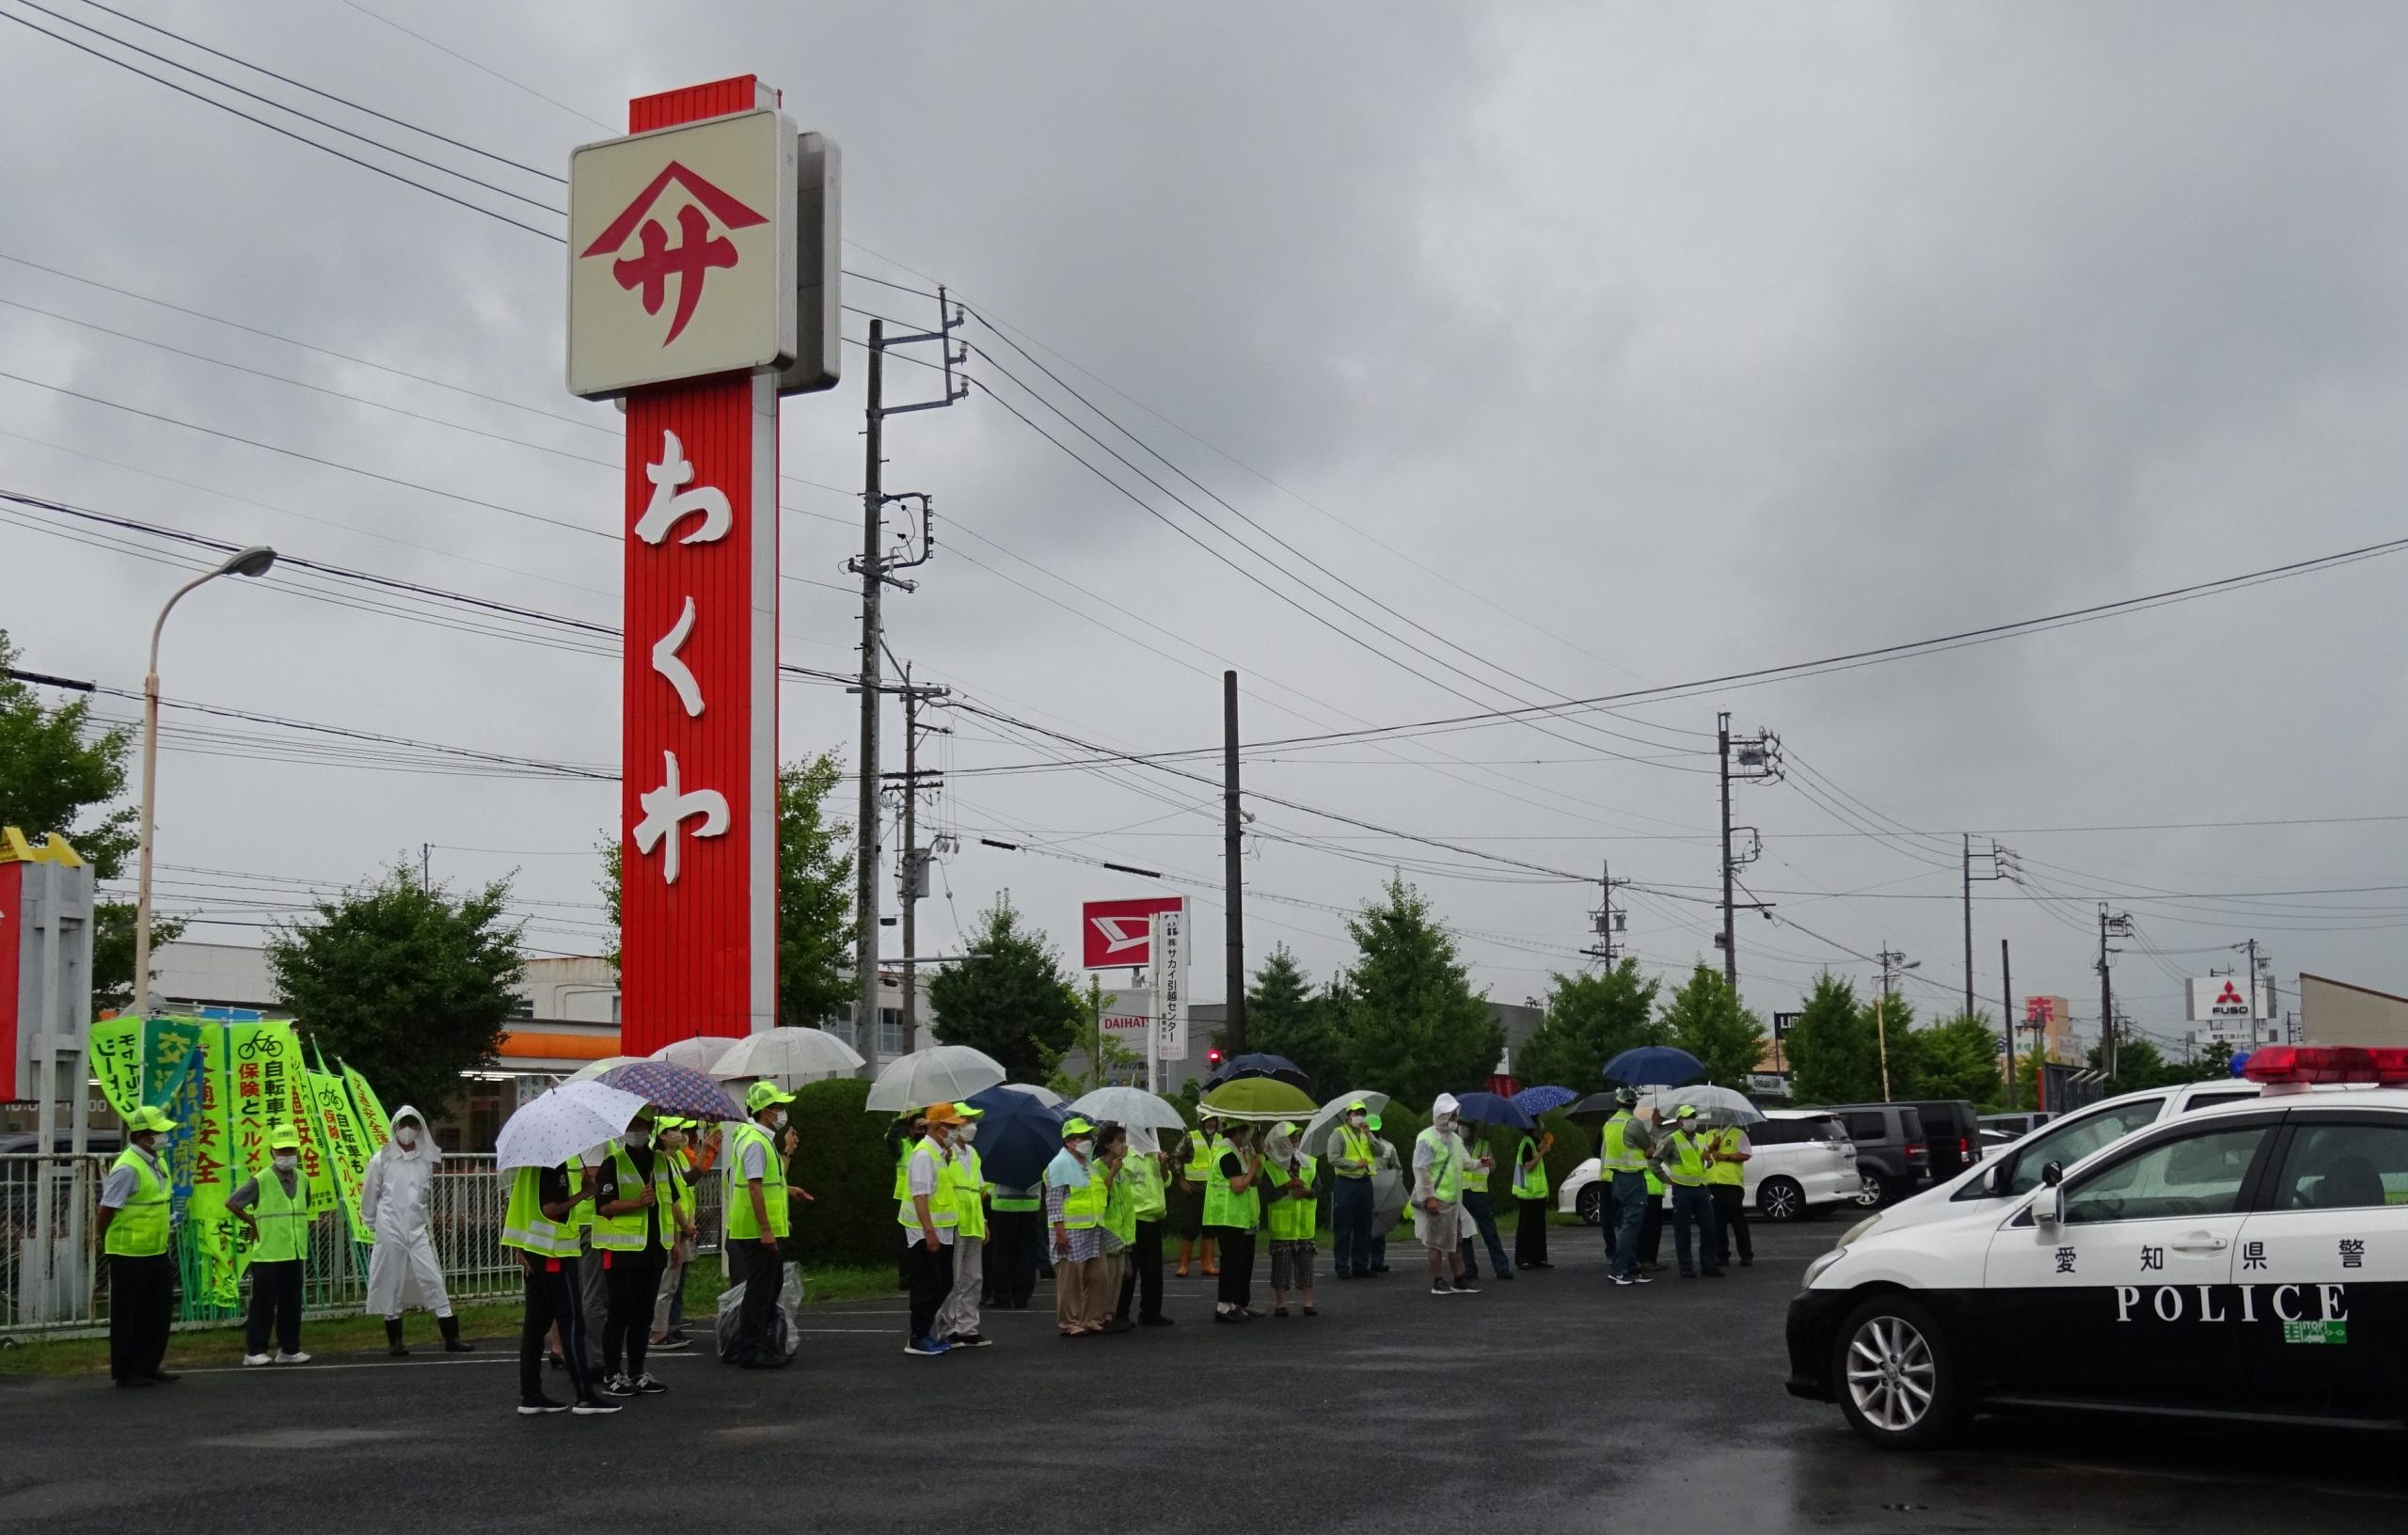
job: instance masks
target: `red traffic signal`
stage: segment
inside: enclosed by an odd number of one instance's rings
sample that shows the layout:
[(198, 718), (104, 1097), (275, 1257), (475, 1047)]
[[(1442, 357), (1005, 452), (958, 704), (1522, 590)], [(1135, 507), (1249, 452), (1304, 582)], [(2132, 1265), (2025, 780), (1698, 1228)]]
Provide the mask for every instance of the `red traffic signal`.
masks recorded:
[(1218, 1066), (1222, 1059), (1222, 1052), (1216, 1048), (1208, 1051), (1208, 1064)]

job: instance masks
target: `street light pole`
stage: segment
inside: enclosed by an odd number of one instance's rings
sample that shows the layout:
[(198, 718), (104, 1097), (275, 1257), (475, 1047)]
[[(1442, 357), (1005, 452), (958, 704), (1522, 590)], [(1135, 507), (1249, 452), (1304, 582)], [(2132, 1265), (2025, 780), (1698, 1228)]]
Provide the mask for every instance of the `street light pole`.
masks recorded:
[(135, 916), (133, 1000), (135, 1018), (147, 1016), (149, 1009), (149, 963), (152, 878), (156, 743), (160, 700), (158, 657), (161, 635), (169, 613), (182, 597), (203, 584), (223, 576), (233, 575), (254, 578), (267, 573), (278, 556), (271, 546), (256, 546), (239, 550), (215, 568), (181, 586), (160, 609), (150, 637), (145, 682), (145, 706), (138, 836), (137, 908)]

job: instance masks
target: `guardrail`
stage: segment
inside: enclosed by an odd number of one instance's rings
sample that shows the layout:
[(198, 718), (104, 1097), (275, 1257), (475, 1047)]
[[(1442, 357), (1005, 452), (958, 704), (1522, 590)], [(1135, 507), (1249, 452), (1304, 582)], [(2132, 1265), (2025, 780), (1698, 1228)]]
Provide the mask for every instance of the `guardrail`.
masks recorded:
[[(96, 1233), (99, 1192), (114, 1157), (0, 1153), (0, 1337), (67, 1336), (102, 1330), (108, 1322), (106, 1268)], [(446, 1154), (430, 1182), (429, 1226), (448, 1293), (455, 1306), (512, 1300), (523, 1293), (521, 1272), (511, 1253), (499, 1244), (510, 1185), (489, 1154)], [(364, 1306), (371, 1246), (351, 1242), (348, 1225), (338, 1212), (312, 1226), (305, 1275), (305, 1315), (357, 1314)], [(192, 1256), (178, 1233), (179, 1280), (176, 1311), (178, 1328), (223, 1324), (241, 1316), (241, 1309), (218, 1306), (196, 1290)], [(708, 1173), (697, 1179), (697, 1219), (705, 1251), (717, 1250), (722, 1179)], [(50, 1182), (48, 1230), (40, 1232), (43, 1180)]]

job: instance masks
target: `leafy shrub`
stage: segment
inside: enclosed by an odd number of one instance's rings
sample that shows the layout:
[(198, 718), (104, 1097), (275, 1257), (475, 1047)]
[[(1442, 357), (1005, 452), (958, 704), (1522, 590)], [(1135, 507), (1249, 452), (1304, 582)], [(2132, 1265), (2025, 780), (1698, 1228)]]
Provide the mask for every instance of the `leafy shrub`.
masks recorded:
[(816, 1195), (816, 1203), (797, 1203), (786, 1255), (807, 1266), (894, 1264), (901, 1241), (893, 1195), (894, 1159), (885, 1135), (890, 1116), (865, 1111), (868, 1082), (844, 1078), (804, 1084), (788, 1109), (790, 1124), (799, 1131), (799, 1145), (789, 1165), (789, 1179)]

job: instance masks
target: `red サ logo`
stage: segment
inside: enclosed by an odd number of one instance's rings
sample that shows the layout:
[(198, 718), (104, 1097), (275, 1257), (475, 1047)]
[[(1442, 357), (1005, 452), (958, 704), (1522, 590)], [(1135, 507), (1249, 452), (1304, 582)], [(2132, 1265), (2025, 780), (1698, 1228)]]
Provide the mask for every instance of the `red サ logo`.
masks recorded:
[[(664, 347), (674, 341), (696, 312), (709, 270), (735, 267), (739, 260), (736, 245), (721, 233), (768, 223), (768, 218), (673, 159), (582, 253), (580, 259), (614, 256), (613, 276), (621, 288), (639, 293), (645, 313), (658, 315), (673, 281), (676, 289), (671, 324), (661, 343)], [(692, 198), (676, 213), (678, 244), (670, 245), (670, 234), (658, 218), (647, 215), (673, 182)], [(632, 234), (638, 246), (634, 255), (621, 256)]]

